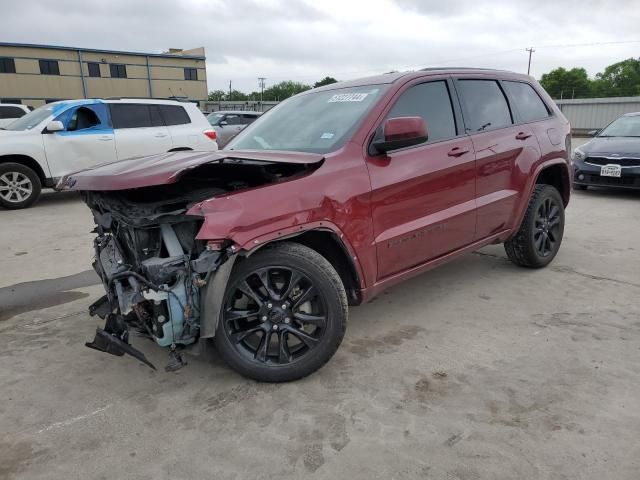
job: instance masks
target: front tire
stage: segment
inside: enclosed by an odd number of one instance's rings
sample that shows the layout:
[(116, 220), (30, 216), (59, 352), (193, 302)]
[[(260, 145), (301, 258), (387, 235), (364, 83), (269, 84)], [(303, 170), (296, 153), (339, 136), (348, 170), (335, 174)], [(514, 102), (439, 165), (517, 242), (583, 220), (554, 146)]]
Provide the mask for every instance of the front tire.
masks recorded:
[(542, 184), (537, 184), (530, 199), (523, 221), (517, 233), (504, 244), (507, 255), (512, 262), (520, 266), (531, 268), (542, 268), (549, 264), (558, 252), (562, 241), (564, 228), (564, 203), (557, 189), (553, 186)]
[(250, 256), (235, 268), (228, 284), (214, 341), (216, 348), (223, 359), (230, 367), (247, 377), (260, 381), (271, 382), (283, 382), (297, 380), (310, 374), (322, 367), (335, 353), (344, 336), (347, 320), (347, 297), (340, 277), (331, 264), (317, 252), (300, 244), (284, 242), (263, 249)]
[(7, 209), (21, 209), (29, 207), (35, 203), (39, 197), (41, 192), (41, 184), (40, 179), (36, 173), (31, 169), (24, 165), (16, 163), (2, 163), (0, 166), (0, 205)]

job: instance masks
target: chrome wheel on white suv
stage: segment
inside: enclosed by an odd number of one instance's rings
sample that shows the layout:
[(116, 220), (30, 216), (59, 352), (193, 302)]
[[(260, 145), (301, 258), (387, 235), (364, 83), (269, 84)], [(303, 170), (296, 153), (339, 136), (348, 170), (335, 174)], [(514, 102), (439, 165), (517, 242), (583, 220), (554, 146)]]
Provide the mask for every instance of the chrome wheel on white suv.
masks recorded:
[(33, 170), (23, 165), (14, 163), (0, 164), (0, 205), (9, 209), (15, 209), (26, 208), (35, 202), (40, 195), (41, 187), (40, 180)]

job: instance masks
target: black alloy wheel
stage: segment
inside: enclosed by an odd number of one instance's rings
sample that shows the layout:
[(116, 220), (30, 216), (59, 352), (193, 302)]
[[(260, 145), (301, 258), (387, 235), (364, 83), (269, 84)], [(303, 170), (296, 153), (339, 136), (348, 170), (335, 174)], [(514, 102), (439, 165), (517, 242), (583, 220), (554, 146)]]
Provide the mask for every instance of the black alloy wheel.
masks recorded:
[(233, 368), (245, 376), (262, 381), (278, 382), (289, 381), (304, 377), (324, 365), (336, 351), (344, 335), (347, 317), (347, 305), (346, 294), (341, 279), (331, 264), (317, 252), (300, 244), (285, 242), (266, 247), (243, 260), (235, 266), (226, 291), (214, 342), (222, 358)]
[(504, 245), (507, 255), (512, 262), (523, 267), (536, 268), (542, 268), (549, 264), (557, 254), (563, 238), (565, 217), (564, 216), (564, 202), (558, 190), (553, 185), (537, 184), (532, 194), (522, 222), (518, 230)]
[(292, 363), (316, 348), (325, 332), (327, 318), (325, 301), (306, 275), (297, 269), (281, 265), (262, 268), (250, 272), (246, 277), (237, 282), (227, 300), (223, 314), (226, 332), (240, 354), (261, 363), (276, 365), (283, 365)]
[(556, 203), (556, 199), (552, 197), (547, 197), (541, 203), (536, 212), (535, 223), (533, 234), (535, 247), (538, 254), (542, 257), (546, 257), (552, 254), (556, 249), (556, 242), (560, 240), (559, 234), (560, 224), (560, 206)]

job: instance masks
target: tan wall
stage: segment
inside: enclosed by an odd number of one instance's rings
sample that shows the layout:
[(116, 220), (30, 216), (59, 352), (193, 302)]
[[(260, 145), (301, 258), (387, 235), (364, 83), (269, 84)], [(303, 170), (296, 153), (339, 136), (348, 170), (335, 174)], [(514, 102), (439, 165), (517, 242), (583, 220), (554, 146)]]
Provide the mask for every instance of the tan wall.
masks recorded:
[(191, 99), (206, 99), (206, 83), (193, 81), (178, 81), (152, 80), (153, 93), (155, 97), (162, 98), (167, 98), (173, 96), (182, 97), (180, 96), (185, 96)]
[(32, 105), (30, 99), (61, 99), (82, 98), (82, 83), (80, 77), (73, 77), (41, 75), (8, 74), (0, 74), (0, 98), (14, 98), (23, 99), (25, 104)]
[[(204, 100), (207, 96), (206, 73), (206, 62), (202, 60), (182, 58), (178, 55), (174, 57), (148, 57), (149, 65), (147, 69), (147, 56), (141, 55), (103, 52), (90, 52), (82, 51), (82, 68), (88, 97), (101, 98), (117, 96), (136, 97), (149, 97), (149, 84), (148, 75), (150, 71), (153, 94), (154, 98), (167, 98), (173, 96), (185, 96), (192, 100)], [(44, 104), (46, 99), (67, 99), (84, 98), (78, 51), (49, 48), (17, 47), (0, 45), (0, 57), (14, 57), (17, 74), (0, 74), (0, 98), (14, 98), (21, 99), (23, 103), (34, 107)], [(38, 59), (47, 59), (58, 60), (60, 75), (40, 75)], [(110, 63), (126, 64), (127, 78), (110, 78)], [(89, 77), (87, 62), (95, 62), (100, 64), (101, 78)], [(198, 68), (198, 81), (188, 81), (184, 79), (184, 67)], [(203, 50), (195, 49), (189, 52), (199, 54)]]

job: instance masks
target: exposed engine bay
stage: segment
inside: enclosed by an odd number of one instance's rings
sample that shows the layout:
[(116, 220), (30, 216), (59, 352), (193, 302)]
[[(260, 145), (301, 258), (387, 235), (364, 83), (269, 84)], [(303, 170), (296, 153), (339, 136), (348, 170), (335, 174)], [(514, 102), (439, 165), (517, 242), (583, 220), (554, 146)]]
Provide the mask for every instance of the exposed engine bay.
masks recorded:
[(96, 226), (94, 268), (102, 280), (107, 294), (90, 307), (90, 313), (106, 320), (105, 329), (97, 329), (95, 341), (87, 343), (88, 347), (116, 355), (130, 354), (155, 369), (142, 353), (129, 344), (129, 329), (133, 328), (138, 334), (153, 339), (158, 345), (171, 348), (168, 370), (175, 370), (184, 364), (179, 350), (196, 342), (200, 334), (202, 313), (205, 308), (202, 291), (222, 264), (237, 253), (226, 240), (214, 245), (195, 238), (202, 224), (202, 218), (185, 213), (197, 202), (231, 192), (277, 182), (308, 170), (306, 165), (259, 161), (227, 159), (223, 161), (201, 165), (184, 173), (177, 182), (134, 189), (109, 191), (82, 191), (81, 195), (92, 211)]

